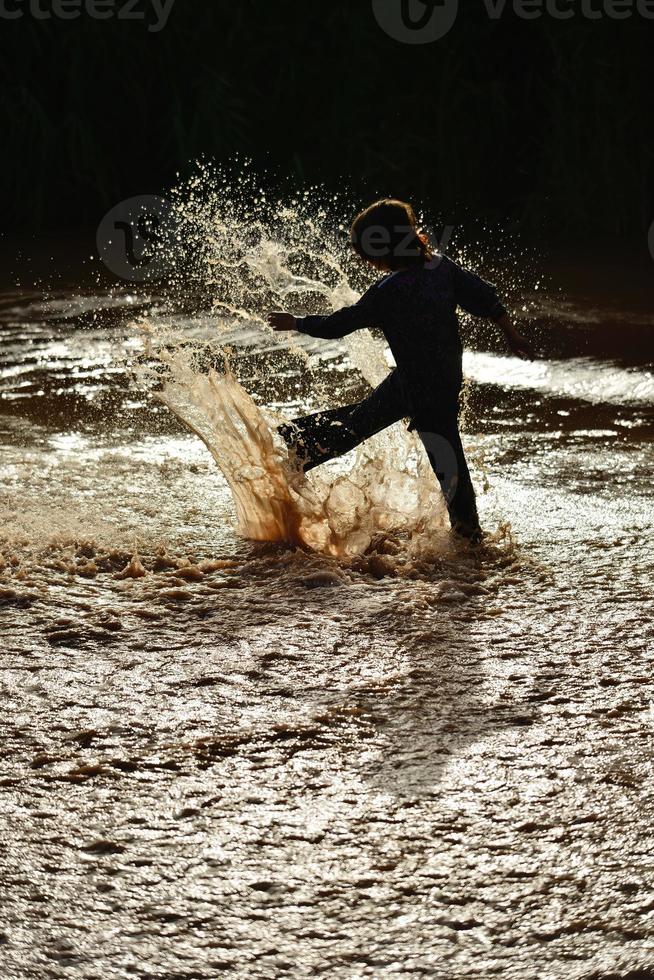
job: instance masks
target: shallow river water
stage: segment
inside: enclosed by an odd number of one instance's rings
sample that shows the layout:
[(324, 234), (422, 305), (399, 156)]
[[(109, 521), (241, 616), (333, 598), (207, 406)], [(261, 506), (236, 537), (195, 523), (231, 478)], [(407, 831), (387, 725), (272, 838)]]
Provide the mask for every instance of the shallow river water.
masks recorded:
[[(653, 686), (651, 471), (654, 463), (653, 318), (641, 309), (611, 306), (583, 291), (537, 305), (531, 321), (546, 359), (528, 365), (507, 356), (498, 339), (466, 354), (469, 392), (464, 425), (489, 541), (480, 550), (453, 543), (435, 509), (426, 552), (414, 533), (371, 528), (340, 556), (274, 541), (250, 541), (237, 534), (232, 493), (204, 444), (137, 380), (132, 369), (143, 341), (132, 323), (157, 324), (158, 300), (144, 292), (117, 291), (5, 292), (1, 299), (2, 395), (0, 402), (0, 613), (3, 639), (0, 798), (0, 975), (8, 980), (39, 978), (183, 980), (240, 977), (634, 978), (654, 976)], [(256, 402), (288, 416), (315, 401), (303, 364), (324, 387), (355, 395), (365, 389), (352, 349), (307, 339), (302, 356), (288, 351), (259, 325), (240, 326), (231, 336), (234, 371)], [(209, 313), (184, 322), (185, 338), (217, 328)]]

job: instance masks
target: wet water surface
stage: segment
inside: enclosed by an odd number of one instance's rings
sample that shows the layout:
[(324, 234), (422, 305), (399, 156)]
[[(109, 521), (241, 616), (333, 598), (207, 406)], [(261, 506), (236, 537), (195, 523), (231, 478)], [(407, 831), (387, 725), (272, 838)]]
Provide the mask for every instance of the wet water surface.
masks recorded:
[[(208, 450), (148, 389), (148, 376), (134, 373), (146, 328), (155, 337), (164, 322), (156, 297), (119, 290), (107, 295), (6, 295), (2, 298), (0, 615), (3, 623), (1, 821), (0, 974), (8, 978), (64, 978), (368, 977), (517, 977), (596, 978), (649, 976), (654, 962), (654, 839), (652, 833), (652, 472), (654, 420), (652, 320), (642, 313), (594, 309), (571, 299), (540, 308), (541, 338), (552, 358), (527, 365), (488, 345), (465, 355), (469, 389), (464, 426), (489, 541), (479, 550), (451, 541), (436, 494), (401, 427), (355, 463), (336, 464), (302, 499), (304, 527), (329, 529), (310, 547), (240, 537), (229, 482), (248, 462), (227, 460), (222, 474)], [(220, 328), (236, 376), (255, 401), (239, 402), (238, 412), (268, 410), (285, 416), (366, 391), (360, 368), (382, 353), (378, 341), (364, 351), (308, 340), (294, 353), (255, 322), (228, 323), (212, 310), (174, 322), (178, 337), (201, 345)], [(189, 421), (192, 379), (167, 367)], [(604, 337), (621, 328), (631, 340), (624, 358), (606, 352)], [(215, 431), (202, 430), (219, 458), (226, 453), (224, 413)], [(226, 411), (200, 392), (203, 427)], [(434, 499), (428, 518), (412, 505)], [(353, 486), (360, 495), (361, 513), (353, 514)]]

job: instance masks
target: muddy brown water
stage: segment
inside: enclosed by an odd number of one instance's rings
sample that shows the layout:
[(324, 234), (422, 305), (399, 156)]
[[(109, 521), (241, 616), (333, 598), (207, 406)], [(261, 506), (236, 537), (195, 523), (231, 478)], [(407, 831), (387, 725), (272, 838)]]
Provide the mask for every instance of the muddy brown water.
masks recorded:
[[(570, 294), (540, 309), (540, 339), (549, 359), (525, 365), (488, 346), (465, 356), (470, 385), (465, 430), (490, 543), (479, 552), (455, 545), (443, 527), (428, 558), (410, 554), (401, 535), (376, 536), (364, 553), (340, 557), (238, 537), (230, 489), (204, 445), (137, 384), (124, 364), (137, 343), (129, 322), (140, 314), (156, 319), (156, 300), (126, 290), (51, 294), (5, 291), (1, 299), (0, 502), (2, 513), (0, 609), (3, 642), (0, 798), (0, 974), (4, 978), (211, 980), (219, 976), (274, 977), (604, 978), (654, 975), (654, 839), (652, 833), (652, 473), (654, 421), (653, 318), (644, 310)], [(234, 366), (248, 392), (289, 415), (312, 400), (300, 362), (273, 351), (260, 371), (258, 340), (246, 332)], [(341, 347), (309, 342), (315, 375), (354, 394), (365, 386)]]

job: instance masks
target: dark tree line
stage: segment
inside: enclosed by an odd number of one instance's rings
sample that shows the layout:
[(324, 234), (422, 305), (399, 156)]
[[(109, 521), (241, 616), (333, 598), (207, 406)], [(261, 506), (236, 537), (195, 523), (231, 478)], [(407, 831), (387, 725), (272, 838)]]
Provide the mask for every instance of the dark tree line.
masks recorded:
[(552, 241), (564, 235), (638, 237), (654, 218), (653, 56), (654, 23), (635, 16), (628, 20), (521, 20), (510, 12), (491, 22), (481, 3), (467, 4), (447, 37), (427, 46), (409, 46), (391, 40), (376, 24), (369, 0), (332, 0), (328, 3), (276, 0), (177, 0), (165, 29), (150, 34), (143, 23), (113, 20), (37, 21), (29, 17), (0, 23), (3, 52), (0, 68), (1, 191), (6, 230), (71, 229), (91, 224), (122, 197), (164, 189), (199, 156), (225, 161), (237, 152), (251, 158), (258, 169), (339, 188), (350, 186), (355, 195), (390, 193), (410, 197), (456, 222), (471, 213), (490, 223), (499, 218)]

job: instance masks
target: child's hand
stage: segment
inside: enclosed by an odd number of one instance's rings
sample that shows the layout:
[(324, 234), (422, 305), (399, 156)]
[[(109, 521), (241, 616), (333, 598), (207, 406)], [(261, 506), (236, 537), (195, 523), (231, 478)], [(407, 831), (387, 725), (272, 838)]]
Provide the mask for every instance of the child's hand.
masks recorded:
[(291, 331), (297, 329), (296, 319), (293, 315), (286, 312), (277, 311), (275, 312), (271, 312), (268, 316), (268, 322), (272, 329), (277, 332), (284, 331)]
[(511, 332), (507, 333), (507, 340), (514, 355), (522, 359), (529, 360), (534, 360), (538, 357), (533, 346), (514, 328)]
[(537, 354), (530, 342), (525, 339), (516, 328), (513, 323), (512, 318), (505, 312), (496, 322), (500, 326), (504, 333), (510, 348), (514, 355), (522, 359), (533, 360), (537, 359)]

